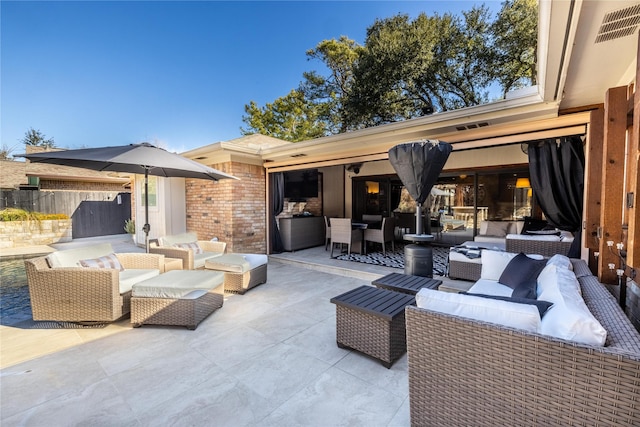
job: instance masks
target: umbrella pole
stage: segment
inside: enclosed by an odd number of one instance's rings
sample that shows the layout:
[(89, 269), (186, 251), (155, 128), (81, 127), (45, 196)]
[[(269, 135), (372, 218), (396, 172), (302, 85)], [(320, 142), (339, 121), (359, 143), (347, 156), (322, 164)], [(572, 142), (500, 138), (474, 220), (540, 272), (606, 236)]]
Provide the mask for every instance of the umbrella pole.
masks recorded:
[(145, 177), (144, 181), (145, 197), (145, 223), (143, 227), (143, 230), (145, 234), (145, 247), (146, 253), (149, 253), (149, 236), (150, 226), (148, 222), (149, 213), (148, 204), (148, 168), (145, 168)]
[(416, 234), (420, 235), (423, 234), (422, 213), (422, 204), (417, 202), (416, 207)]

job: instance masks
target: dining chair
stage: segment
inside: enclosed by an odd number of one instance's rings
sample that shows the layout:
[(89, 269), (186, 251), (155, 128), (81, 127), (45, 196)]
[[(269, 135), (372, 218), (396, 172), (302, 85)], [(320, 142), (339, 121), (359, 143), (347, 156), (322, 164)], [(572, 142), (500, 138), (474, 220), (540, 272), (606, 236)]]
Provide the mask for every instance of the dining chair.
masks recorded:
[(333, 258), (333, 252), (336, 244), (341, 244), (339, 245), (348, 244), (347, 251), (350, 256), (351, 250), (351, 246), (354, 244), (362, 245), (362, 237), (363, 235), (362, 230), (352, 228), (351, 219), (349, 218), (330, 218), (330, 229), (331, 251), (330, 257)]
[(370, 229), (368, 228), (364, 230), (364, 246), (366, 252), (366, 245), (368, 241), (382, 244), (383, 255), (386, 255), (386, 242), (391, 242), (392, 246), (392, 250), (395, 250), (395, 234), (394, 232), (396, 224), (396, 219), (393, 217), (387, 217), (382, 219), (382, 225), (380, 229)]

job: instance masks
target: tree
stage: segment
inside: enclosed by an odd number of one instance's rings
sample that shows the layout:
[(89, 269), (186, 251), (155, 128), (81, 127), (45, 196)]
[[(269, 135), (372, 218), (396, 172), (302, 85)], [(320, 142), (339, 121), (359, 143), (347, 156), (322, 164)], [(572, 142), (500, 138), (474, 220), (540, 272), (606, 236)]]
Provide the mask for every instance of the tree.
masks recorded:
[(2, 146), (0, 149), (0, 160), (14, 160), (12, 156), (12, 152), (14, 151), (16, 147), (15, 146), (11, 147), (7, 146), (6, 144), (2, 144)]
[(55, 147), (55, 143), (53, 138), (45, 138), (45, 135), (41, 131), (30, 128), (25, 134), (24, 138), (20, 141), (26, 145), (37, 146), (43, 147), (49, 149)]
[[(333, 134), (486, 103), (498, 91), (503, 98), (510, 90), (536, 83), (537, 17), (537, 0), (505, 0), (497, 17), (493, 22), (487, 6), (476, 6), (458, 16), (450, 14), (427, 16), (424, 12), (412, 21), (406, 14), (377, 20), (368, 28), (364, 47), (344, 36), (339, 39), (324, 40), (307, 52), (308, 58), (321, 60), (330, 72), (326, 77), (315, 71), (303, 73), (303, 80), (296, 92), (303, 96), (295, 101), (315, 113), (307, 116), (313, 121), (313, 134)], [(256, 127), (250, 127), (251, 131), (270, 132), (280, 129), (281, 125), (276, 119), (284, 114), (295, 114), (294, 109), (283, 109), (278, 101), (260, 108), (253, 103), (244, 107), (248, 115), (242, 119), (250, 125), (255, 123)], [(297, 123), (297, 127), (304, 128), (301, 122), (288, 118)], [(270, 111), (277, 106), (278, 111)]]
[(510, 90), (536, 84), (537, 80), (536, 68), (537, 60), (537, 0), (506, 0), (497, 18), (493, 24), (491, 30), (495, 37), (495, 70), (499, 71), (495, 77), (500, 82), (503, 97)]
[[(348, 96), (353, 79), (353, 66), (363, 48), (354, 41), (343, 36), (338, 39), (325, 40), (306, 52), (309, 60), (317, 59), (323, 62), (330, 70), (330, 75), (325, 77), (314, 71), (303, 73), (303, 79), (298, 88), (293, 90), (286, 96), (260, 107), (252, 100), (245, 108), (246, 115), (242, 119), (249, 127), (240, 129), (245, 134), (260, 133), (292, 141), (298, 141), (347, 131), (344, 115), (344, 103)], [(298, 111), (303, 111), (305, 117), (288, 117)], [(304, 119), (311, 121), (303, 126)]]
[(320, 117), (327, 115), (323, 111), (326, 106), (313, 104), (307, 100), (302, 92), (294, 89), (287, 96), (276, 99), (273, 103), (267, 103), (264, 107), (260, 107), (252, 100), (249, 105), (245, 105), (246, 116), (241, 119), (249, 126), (241, 129), (243, 135), (258, 133), (294, 142), (320, 137), (325, 134), (326, 124)]

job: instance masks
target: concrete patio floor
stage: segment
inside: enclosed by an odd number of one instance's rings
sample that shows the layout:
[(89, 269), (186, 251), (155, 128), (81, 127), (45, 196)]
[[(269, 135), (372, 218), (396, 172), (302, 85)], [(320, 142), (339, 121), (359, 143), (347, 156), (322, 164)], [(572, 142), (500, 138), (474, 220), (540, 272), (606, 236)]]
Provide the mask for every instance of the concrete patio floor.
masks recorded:
[[(362, 285), (395, 269), (330, 259), (323, 246), (306, 250), (269, 256), (268, 282), (242, 295), (226, 295), (224, 305), (201, 323), (194, 332), (181, 327), (149, 326), (133, 329), (127, 317), (102, 329), (34, 329), (31, 319), (0, 328), (0, 397), (1, 405), (0, 424), (4, 426), (33, 425), (115, 425), (318, 426), (406, 426), (410, 425), (406, 354), (389, 369), (372, 359), (359, 353), (338, 348), (335, 341), (335, 306), (329, 302), (332, 297)], [(142, 251), (121, 237), (108, 238), (117, 252)], [(57, 249), (95, 243), (95, 239), (81, 239), (72, 243), (56, 245)]]

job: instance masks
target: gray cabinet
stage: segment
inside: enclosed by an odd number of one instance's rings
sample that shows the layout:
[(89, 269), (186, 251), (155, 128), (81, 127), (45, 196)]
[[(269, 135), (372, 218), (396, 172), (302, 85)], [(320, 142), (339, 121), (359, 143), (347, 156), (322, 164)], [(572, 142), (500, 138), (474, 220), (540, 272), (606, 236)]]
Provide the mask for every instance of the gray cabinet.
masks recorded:
[(294, 217), (290, 218), (280, 218), (279, 223), (280, 231), (284, 250), (291, 251), (323, 245), (325, 242), (325, 226), (323, 217)]

